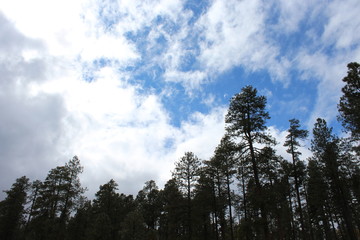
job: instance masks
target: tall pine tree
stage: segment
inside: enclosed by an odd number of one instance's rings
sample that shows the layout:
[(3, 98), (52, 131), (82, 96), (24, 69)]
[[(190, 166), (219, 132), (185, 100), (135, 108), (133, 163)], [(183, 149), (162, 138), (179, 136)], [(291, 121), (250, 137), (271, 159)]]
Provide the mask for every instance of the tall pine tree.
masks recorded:
[[(226, 130), (229, 135), (235, 137), (243, 146), (241, 156), (249, 155), (245, 158), (250, 160), (255, 182), (255, 191), (254, 193), (258, 199), (263, 199), (263, 191), (260, 176), (258, 162), (258, 155), (260, 151), (256, 144), (266, 145), (276, 144), (272, 137), (266, 132), (267, 128), (265, 124), (266, 120), (270, 119), (269, 113), (265, 109), (267, 103), (265, 96), (257, 96), (257, 90), (251, 86), (244, 87), (240, 93), (235, 95), (231, 100), (228, 112), (225, 118), (226, 126)], [(259, 205), (262, 220), (263, 238), (265, 239), (269, 239), (269, 230), (268, 226), (266, 205), (264, 201), (260, 201)]]

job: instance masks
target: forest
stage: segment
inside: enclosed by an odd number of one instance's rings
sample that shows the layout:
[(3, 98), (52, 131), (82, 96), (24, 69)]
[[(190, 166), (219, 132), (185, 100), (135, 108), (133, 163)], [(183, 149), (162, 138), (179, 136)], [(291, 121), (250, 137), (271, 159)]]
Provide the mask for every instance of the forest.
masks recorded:
[[(337, 136), (324, 119), (317, 118), (311, 133), (304, 129), (298, 119), (290, 119), (285, 143), (278, 143), (269, 133), (266, 122), (271, 117), (266, 108), (267, 98), (258, 94), (257, 89), (251, 86), (246, 86), (237, 94), (232, 97), (225, 119), (225, 133), (210, 159), (201, 160), (192, 152), (187, 152), (176, 161), (171, 177), (161, 190), (153, 180), (147, 181), (136, 196), (119, 193), (116, 182), (112, 179), (100, 186), (93, 199), (89, 200), (84, 196), (85, 188), (81, 186), (80, 178), (83, 168), (78, 157), (74, 156), (63, 166), (57, 166), (49, 171), (45, 180), (31, 180), (25, 176), (17, 178), (9, 190), (5, 190), (5, 199), (0, 202), (0, 240), (22, 239), (33, 240), (53, 239), (58, 240), (195, 240), (305, 239), (318, 240), (322, 239), (351, 240), (360, 239), (360, 64), (354, 62), (347, 64), (348, 70), (347, 74), (343, 79), (344, 85), (338, 105), (338, 120), (341, 124), (346, 137)], [(290, 157), (289, 161), (277, 154), (273, 147), (277, 144), (283, 144)], [(300, 150), (306, 140), (310, 142), (311, 157), (304, 159)]]

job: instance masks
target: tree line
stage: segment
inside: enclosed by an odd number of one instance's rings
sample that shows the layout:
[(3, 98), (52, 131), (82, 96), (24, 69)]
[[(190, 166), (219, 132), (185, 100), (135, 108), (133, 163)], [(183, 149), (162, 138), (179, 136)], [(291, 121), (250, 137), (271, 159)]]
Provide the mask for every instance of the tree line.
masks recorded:
[(336, 135), (324, 119), (318, 118), (312, 130), (311, 147), (312, 157), (302, 160), (301, 143), (310, 137), (308, 131), (302, 128), (299, 120), (293, 119), (289, 120), (288, 134), (283, 145), (290, 157), (289, 161), (275, 152), (274, 147), (277, 143), (267, 130), (266, 121), (271, 118), (266, 109), (266, 97), (258, 95), (257, 89), (251, 86), (244, 87), (241, 92), (232, 97), (225, 120), (227, 130), (210, 159), (201, 160), (192, 152), (186, 152), (176, 163), (171, 178), (161, 190), (153, 180), (147, 181), (136, 196), (118, 193), (117, 183), (112, 180), (100, 186), (93, 200), (88, 200), (84, 196), (85, 189), (81, 185), (79, 177), (83, 170), (79, 159), (75, 156), (64, 165), (50, 170), (44, 181), (37, 180), (32, 182), (25, 176), (18, 178), (9, 190), (4, 191), (7, 197), (0, 203), (0, 239), (6, 240), (15, 239), (43, 240), (47, 239), (64, 240), (137, 240), (148, 239), (171, 240), (221, 240), (282, 239), (286, 240), (307, 239), (317, 240), (324, 239), (348, 239), (353, 240), (360, 239), (360, 143), (360, 65), (354, 62), (348, 64), (348, 75), (342, 80), (346, 83), (342, 90), (343, 94), (338, 105), (339, 119), (348, 137), (342, 138)]

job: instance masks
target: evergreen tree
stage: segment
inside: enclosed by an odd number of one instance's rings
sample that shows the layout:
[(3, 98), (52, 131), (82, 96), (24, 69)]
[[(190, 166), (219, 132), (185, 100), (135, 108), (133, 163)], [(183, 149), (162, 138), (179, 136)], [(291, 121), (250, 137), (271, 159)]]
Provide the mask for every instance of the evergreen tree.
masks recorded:
[(327, 179), (331, 192), (333, 204), (334, 204), (341, 214), (345, 227), (345, 234), (348, 239), (355, 240), (356, 238), (352, 212), (350, 208), (350, 193), (347, 184), (347, 182), (341, 170), (341, 151), (338, 138), (332, 134), (332, 128), (329, 128), (325, 120), (318, 118), (313, 130), (313, 137), (311, 149), (313, 151), (315, 158), (323, 164), (324, 174)]
[(89, 240), (112, 240), (116, 239), (116, 233), (114, 227), (114, 222), (112, 222), (109, 216), (109, 215), (104, 212), (100, 212), (94, 216), (92, 227), (91, 227), (89, 235)]
[(165, 185), (164, 189), (160, 193), (163, 205), (163, 211), (160, 218), (160, 239), (165, 240), (181, 240), (186, 239), (187, 213), (186, 200), (180, 190), (177, 181), (174, 179), (170, 179)]
[[(149, 239), (155, 238), (157, 234), (157, 230), (159, 226), (159, 220), (162, 209), (160, 197), (158, 188), (154, 180), (146, 181), (144, 188), (138, 193), (136, 200), (139, 206), (140, 212), (142, 213), (142, 217), (147, 227), (147, 234)], [(154, 237), (150, 237), (151, 234)]]
[(187, 209), (188, 209), (187, 213), (188, 235), (188, 239), (192, 239), (192, 205), (191, 201), (193, 196), (192, 192), (199, 177), (199, 171), (201, 163), (199, 159), (191, 152), (186, 152), (184, 156), (177, 162), (175, 164), (175, 169), (173, 173), (174, 178), (178, 181), (179, 185), (184, 191), (187, 201)]
[(67, 239), (70, 240), (87, 240), (91, 238), (90, 233), (92, 233), (93, 210), (92, 206), (91, 201), (85, 201), (84, 203), (79, 206), (78, 206), (75, 216), (70, 219), (67, 230)]
[(203, 195), (209, 195), (209, 200), (212, 206), (213, 220), (214, 224), (215, 234), (218, 238), (225, 239), (227, 234), (226, 209), (228, 205), (227, 196), (226, 179), (223, 171), (223, 167), (222, 161), (218, 158), (213, 157), (208, 161), (204, 161), (205, 166), (202, 168), (201, 177), (203, 177), (199, 179), (198, 190)]
[(79, 175), (83, 172), (83, 167), (81, 166), (79, 158), (75, 155), (65, 166), (66, 175), (64, 180), (65, 182), (63, 194), (63, 202), (60, 203), (61, 205), (60, 221), (62, 224), (66, 222), (71, 212), (76, 208), (78, 204), (81, 200), (82, 194), (87, 190), (81, 186)]
[(27, 197), (27, 192), (30, 185), (28, 177), (23, 176), (23, 177), (16, 179), (10, 190), (5, 191), (6, 195), (6, 199), (0, 202), (0, 239), (7, 240), (20, 239), (21, 235), (20, 233), (25, 221), (24, 217), (25, 209), (24, 207), (26, 203)]
[(31, 202), (30, 217), (31, 221), (27, 226), (27, 234), (29, 238), (38, 239), (44, 238), (47, 239), (65, 239), (66, 226), (70, 215), (76, 208), (79, 202), (82, 201), (82, 194), (84, 193), (85, 189), (81, 187), (79, 176), (82, 172), (83, 169), (77, 156), (74, 156), (70, 161), (63, 166), (59, 166), (50, 170), (44, 182), (43, 183), (37, 182), (33, 189), (34, 193)]
[[(274, 139), (266, 132), (267, 128), (265, 125), (266, 120), (270, 119), (268, 112), (265, 110), (266, 104), (266, 97), (257, 95), (257, 90), (251, 86), (245, 86), (240, 93), (235, 95), (231, 100), (228, 112), (225, 118), (227, 133), (231, 136), (235, 137), (239, 140), (241, 145), (243, 146), (241, 155), (248, 155), (248, 159), (250, 160), (255, 183), (254, 188), (254, 193), (258, 199), (263, 199), (263, 191), (259, 173), (258, 156), (260, 149), (256, 147), (256, 144), (266, 144), (270, 145), (275, 143)], [(263, 232), (263, 238), (268, 240), (269, 236), (266, 207), (264, 201), (260, 201), (259, 206), (261, 215)]]
[(36, 205), (36, 201), (38, 197), (40, 189), (42, 185), (42, 183), (40, 180), (36, 180), (32, 182), (31, 187), (30, 194), (28, 197), (30, 206), (29, 207), (27, 211), (28, 211), (28, 217), (27, 219), (25, 233), (27, 230), (28, 224), (30, 223), (31, 219), (34, 214), (35, 207)]
[(300, 145), (299, 140), (301, 140), (305, 139), (308, 135), (308, 131), (300, 129), (300, 127), (299, 120), (295, 119), (291, 119), (290, 121), (289, 119), (290, 124), (290, 128), (288, 130), (289, 134), (286, 136), (286, 140), (284, 144), (284, 146), (288, 147), (287, 150), (288, 153), (291, 154), (293, 166), (293, 175), (295, 184), (296, 198), (297, 196), (298, 211), (300, 216), (300, 220), (302, 236), (303, 239), (306, 239), (304, 218), (303, 213), (302, 206), (302, 202), (300, 192), (299, 171), (297, 168), (298, 164), (300, 160), (299, 157), (302, 153), (298, 151), (297, 150)]
[(334, 239), (334, 237), (330, 230), (330, 222), (328, 208), (329, 201), (328, 200), (329, 190), (324, 178), (325, 178), (321, 169), (317, 161), (313, 160), (309, 160), (308, 167), (308, 182), (307, 186), (308, 200), (307, 202), (309, 210), (310, 224), (312, 234), (311, 235), (312, 239), (316, 240), (319, 239)]
[(340, 99), (338, 107), (339, 113), (339, 119), (342, 123), (342, 124), (346, 131), (350, 132), (353, 140), (356, 142), (356, 148), (360, 156), (360, 142), (359, 144), (360, 138), (360, 64), (356, 62), (352, 62), (347, 65), (348, 69), (348, 75), (342, 79), (344, 83), (345, 81), (345, 85), (342, 89), (343, 95)]
[(232, 178), (236, 171), (237, 164), (235, 156), (237, 148), (236, 144), (231, 141), (230, 136), (226, 135), (221, 139), (219, 146), (215, 149), (215, 155), (212, 161), (214, 161), (214, 165), (219, 167), (220, 173), (224, 179), (224, 182), (226, 186), (226, 195), (229, 215), (230, 231), (230, 239), (233, 240), (234, 238), (233, 222), (232, 209), (232, 200), (231, 187), (230, 187), (233, 182)]
[(214, 186), (213, 179), (209, 176), (209, 172), (206, 165), (201, 168), (199, 180), (198, 181), (195, 190), (194, 189), (195, 194), (193, 202), (194, 202), (194, 225), (195, 239), (215, 239), (215, 236), (218, 236), (218, 232), (216, 227), (213, 222), (214, 216), (217, 216), (217, 207), (214, 205), (218, 202), (214, 199), (216, 198), (214, 190)]
[[(121, 228), (121, 223), (129, 213), (135, 209), (135, 205), (134, 200), (132, 195), (120, 194), (116, 192), (118, 184), (112, 179), (107, 183), (100, 186), (99, 191), (95, 194), (95, 198), (93, 201), (93, 206), (94, 218), (100, 221), (107, 221), (109, 225), (110, 239), (114, 240), (120, 238)], [(92, 224), (97, 225), (96, 221)]]
[(154, 239), (158, 239), (156, 238), (150, 238), (153, 236), (149, 236), (149, 232), (144, 225), (144, 221), (143, 214), (137, 209), (134, 210), (128, 213), (124, 220), (121, 224), (121, 240), (135, 240)]

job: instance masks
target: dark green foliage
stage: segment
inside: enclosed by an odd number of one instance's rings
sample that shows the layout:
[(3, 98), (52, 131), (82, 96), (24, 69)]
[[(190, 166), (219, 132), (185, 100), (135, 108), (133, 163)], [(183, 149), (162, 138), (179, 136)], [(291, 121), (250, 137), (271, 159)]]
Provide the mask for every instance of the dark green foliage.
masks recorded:
[(147, 229), (144, 225), (144, 220), (143, 215), (137, 208), (133, 211), (128, 213), (125, 218), (123, 222), (121, 224), (121, 231), (120, 236), (121, 236), (120, 240), (133, 240), (152, 239), (157, 239), (156, 237), (156, 233), (155, 229)]
[(322, 171), (317, 161), (311, 159), (308, 164), (308, 173), (309, 175), (308, 180), (307, 191), (308, 197), (307, 201), (309, 212), (310, 223), (311, 231), (311, 237), (314, 239), (333, 239), (333, 233), (330, 229), (330, 222), (328, 209), (329, 207), (329, 200), (328, 198), (329, 194), (329, 190), (327, 185)]
[(230, 239), (233, 240), (234, 238), (234, 230), (232, 212), (232, 203), (231, 188), (230, 186), (233, 182), (232, 177), (236, 172), (237, 162), (235, 156), (237, 148), (236, 144), (231, 141), (230, 136), (226, 135), (221, 139), (220, 145), (216, 149), (214, 159), (213, 157), (212, 162), (213, 167), (218, 168), (218, 171), (223, 179), (222, 181), (224, 182), (226, 191), (225, 193), (227, 200), (228, 209), (230, 226), (229, 225), (230, 231)]
[(327, 127), (326, 121), (318, 118), (313, 130), (314, 140), (313, 138), (311, 148), (314, 154), (315, 159), (322, 165), (325, 179), (328, 184), (330, 192), (332, 197), (330, 199), (334, 207), (338, 210), (341, 217), (341, 224), (343, 224), (345, 230), (343, 234), (347, 239), (356, 239), (356, 232), (354, 224), (353, 215), (351, 211), (351, 196), (349, 190), (348, 182), (346, 179), (346, 174), (342, 171), (343, 157), (346, 156), (342, 151), (339, 139), (334, 135), (332, 133), (332, 128)]
[(151, 180), (146, 182), (144, 188), (137, 194), (136, 201), (139, 207), (139, 211), (142, 215), (142, 218), (146, 226), (146, 234), (149, 239), (157, 238), (156, 235), (157, 235), (156, 230), (159, 226), (159, 221), (162, 210), (162, 204), (159, 191), (155, 181)]
[(342, 89), (343, 95), (340, 99), (338, 107), (339, 113), (339, 119), (344, 127), (346, 131), (350, 132), (353, 140), (357, 142), (356, 145), (357, 150), (360, 151), (359, 147), (360, 147), (359, 143), (360, 139), (360, 64), (356, 62), (352, 62), (347, 65), (348, 69), (348, 75), (342, 79), (344, 83), (345, 81), (345, 85)]
[(244, 141), (259, 142), (268, 141), (268, 136), (262, 131), (266, 130), (266, 120), (270, 119), (269, 114), (265, 109), (266, 105), (266, 98), (263, 96), (257, 96), (257, 90), (251, 86), (247, 86), (242, 89), (241, 93), (235, 95), (231, 100), (228, 112), (226, 116), (225, 121), (227, 124), (226, 131), (230, 134), (237, 137), (242, 136), (244, 139)]
[(304, 214), (303, 213), (302, 205), (301, 186), (301, 177), (304, 177), (304, 171), (300, 170), (302, 163), (298, 157), (302, 154), (297, 151), (300, 145), (299, 140), (304, 140), (308, 135), (308, 131), (300, 129), (300, 125), (299, 120), (295, 119), (289, 120), (290, 124), (290, 128), (288, 130), (289, 134), (286, 136), (286, 140), (284, 146), (288, 147), (287, 150), (288, 153), (291, 154), (293, 166), (293, 173), (292, 175), (294, 179), (294, 186), (296, 194), (297, 202), (297, 207), (299, 215), (300, 224), (301, 228), (302, 238), (306, 240), (307, 236), (305, 226)]
[[(126, 216), (135, 209), (136, 206), (132, 195), (127, 196), (116, 192), (118, 184), (112, 178), (107, 184), (101, 185), (99, 191), (95, 194), (95, 198), (93, 201), (93, 217), (96, 221), (93, 222), (93, 229), (97, 227), (97, 221), (105, 221), (109, 223), (108, 224), (106, 229), (109, 235), (109, 239), (113, 240), (121, 238), (121, 224), (125, 219)], [(98, 236), (100, 233), (94, 233), (93, 236)], [(105, 231), (104, 229), (100, 228), (99, 231)]]
[(78, 207), (76, 214), (70, 220), (68, 226), (68, 238), (66, 239), (73, 240), (85, 240), (89, 239), (91, 234), (92, 234), (92, 230), (93, 212), (92, 206), (90, 201), (86, 201), (82, 205)]
[(192, 207), (193, 189), (199, 177), (199, 172), (201, 163), (199, 159), (191, 152), (186, 152), (184, 156), (177, 162), (175, 163), (176, 167), (173, 173), (174, 178), (175, 178), (187, 199), (186, 203), (187, 207), (187, 233), (188, 239), (192, 239), (192, 227), (193, 223), (192, 216), (193, 205)]
[(242, 89), (241, 93), (235, 95), (231, 100), (228, 112), (225, 118), (227, 133), (235, 138), (239, 143), (239, 153), (245, 160), (249, 161), (252, 169), (253, 177), (255, 184), (253, 188), (251, 188), (251, 195), (254, 203), (259, 203), (253, 206), (254, 207), (260, 209), (261, 219), (259, 223), (262, 227), (263, 238), (269, 238), (269, 232), (267, 218), (267, 211), (264, 196), (263, 184), (261, 183), (261, 179), (259, 165), (259, 154), (262, 150), (255, 144), (268, 145), (275, 144), (275, 140), (266, 132), (266, 120), (270, 118), (269, 113), (265, 110), (266, 104), (266, 97), (257, 95), (257, 90), (251, 86), (247, 86)]
[(5, 192), (7, 196), (4, 200), (0, 202), (0, 239), (7, 240), (17, 239), (21, 239), (21, 229), (23, 228), (25, 219), (23, 214), (25, 209), (24, 207), (26, 202), (27, 196), (27, 192), (30, 185), (27, 177), (24, 176), (15, 180), (17, 181), (12, 185), (11, 189)]
[(78, 158), (76, 156), (63, 166), (59, 166), (50, 170), (44, 182), (37, 181), (33, 183), (33, 191), (31, 195), (28, 221), (25, 234), (28, 239), (65, 239), (66, 227), (70, 217), (70, 213), (74, 211), (82, 200), (82, 195), (85, 190), (81, 186), (79, 176), (82, 173), (83, 169)]
[(92, 223), (92, 227), (89, 234), (89, 239), (94, 240), (111, 240), (116, 239), (116, 230), (114, 229), (114, 225), (111, 220), (109, 216), (109, 215), (104, 212), (100, 212), (95, 215), (93, 220)]
[(160, 225), (159, 229), (160, 235), (160, 239), (169, 240), (176, 240), (185, 239), (186, 234), (187, 218), (187, 209), (186, 200), (183, 195), (179, 189), (179, 185), (175, 179), (170, 179), (165, 185), (164, 190), (160, 191), (161, 200), (163, 204), (163, 211), (160, 218)]

